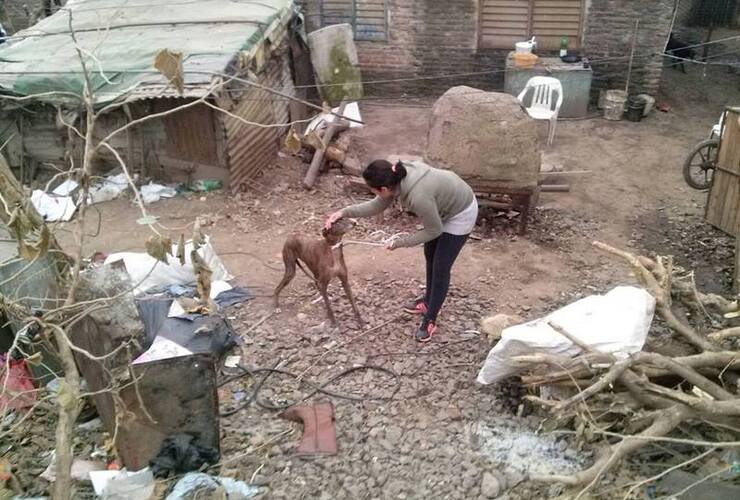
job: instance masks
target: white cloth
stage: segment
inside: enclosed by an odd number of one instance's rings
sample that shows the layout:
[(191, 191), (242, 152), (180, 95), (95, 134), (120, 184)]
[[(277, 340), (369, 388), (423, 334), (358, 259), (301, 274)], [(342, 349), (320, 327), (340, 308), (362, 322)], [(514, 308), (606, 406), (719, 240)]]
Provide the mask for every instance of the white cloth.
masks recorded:
[(442, 224), (442, 231), (449, 234), (458, 235), (468, 235), (473, 231), (477, 219), (478, 209), (477, 199), (474, 198), (472, 203), (465, 209), (461, 212), (455, 215)]

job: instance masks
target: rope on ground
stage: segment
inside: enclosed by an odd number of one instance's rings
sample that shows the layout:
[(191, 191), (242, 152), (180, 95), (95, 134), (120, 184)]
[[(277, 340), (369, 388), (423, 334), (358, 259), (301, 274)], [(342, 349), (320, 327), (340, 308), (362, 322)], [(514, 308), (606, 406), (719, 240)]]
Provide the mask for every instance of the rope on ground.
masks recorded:
[(369, 329), (361, 332), (347, 340), (328, 349), (322, 354), (299, 375), (298, 379), (301, 380), (305, 374), (313, 368), (322, 359), (328, 354), (341, 347), (348, 345), (358, 339), (374, 331), (376, 331), (402, 318), (403, 316), (399, 315), (383, 323)]
[[(256, 382), (254, 389), (248, 398), (238, 406), (227, 410), (219, 416), (228, 417), (246, 408), (253, 402), (262, 408), (273, 411), (282, 410), (309, 399), (317, 394), (322, 394), (334, 398), (352, 401), (387, 400), (392, 399), (400, 388), (401, 381), (399, 376), (391, 370), (380, 366), (368, 365), (356, 366), (343, 371), (322, 383), (315, 382), (302, 378), (303, 373), (299, 375), (289, 371), (277, 368), (258, 368), (250, 369), (241, 365), (237, 366), (243, 373), (228, 378), (219, 384), (219, 387), (247, 376), (253, 378)], [(375, 397), (368, 394), (359, 395), (336, 392), (325, 388), (331, 384), (353, 373), (361, 370), (372, 371), (377, 371), (388, 375), (395, 379), (396, 383), (389, 397)], [(266, 381), (272, 374), (279, 374), (296, 380), (301, 384), (313, 389), (299, 401), (294, 403), (276, 404), (267, 403), (257, 398)], [(266, 374), (261, 379), (256, 376), (261, 373)]]
[[(332, 247), (333, 248), (337, 248), (342, 246), (351, 245), (361, 245), (379, 247), (384, 247), (389, 244), (393, 243), (400, 238), (408, 234), (409, 233), (403, 232), (397, 232), (399, 233), (392, 234), (386, 237), (379, 241), (372, 241), (350, 240), (343, 240)], [(368, 235), (372, 238), (377, 234), (381, 233), (384, 234), (388, 234), (383, 231), (377, 231)]]

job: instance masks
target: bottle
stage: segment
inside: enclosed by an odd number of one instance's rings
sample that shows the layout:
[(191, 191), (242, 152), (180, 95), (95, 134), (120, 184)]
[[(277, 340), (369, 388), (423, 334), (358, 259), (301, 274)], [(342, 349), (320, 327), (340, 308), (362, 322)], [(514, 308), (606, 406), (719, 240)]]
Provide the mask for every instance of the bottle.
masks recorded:
[(567, 55), (568, 51), (568, 39), (566, 36), (562, 36), (560, 40), (560, 57), (563, 57)]

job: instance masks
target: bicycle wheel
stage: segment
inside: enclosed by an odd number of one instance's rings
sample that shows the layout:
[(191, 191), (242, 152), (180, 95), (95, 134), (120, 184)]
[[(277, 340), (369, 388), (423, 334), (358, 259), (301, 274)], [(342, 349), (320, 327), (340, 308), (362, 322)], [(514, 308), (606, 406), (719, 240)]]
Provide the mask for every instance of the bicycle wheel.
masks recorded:
[(689, 154), (683, 166), (683, 176), (688, 185), (695, 189), (702, 190), (706, 190), (711, 186), (714, 170), (717, 164), (719, 139), (708, 139), (696, 145)]

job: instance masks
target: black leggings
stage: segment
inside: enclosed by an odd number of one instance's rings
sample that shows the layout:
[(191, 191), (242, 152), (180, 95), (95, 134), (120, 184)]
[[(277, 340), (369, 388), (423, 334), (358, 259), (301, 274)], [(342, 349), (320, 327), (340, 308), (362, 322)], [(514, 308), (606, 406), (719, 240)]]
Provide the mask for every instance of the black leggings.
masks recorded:
[(455, 235), (443, 232), (439, 237), (424, 244), (424, 251), (426, 262), (426, 289), (424, 302), (427, 306), (426, 319), (436, 322), (437, 316), (446, 298), (449, 287), (452, 267), (469, 235)]

